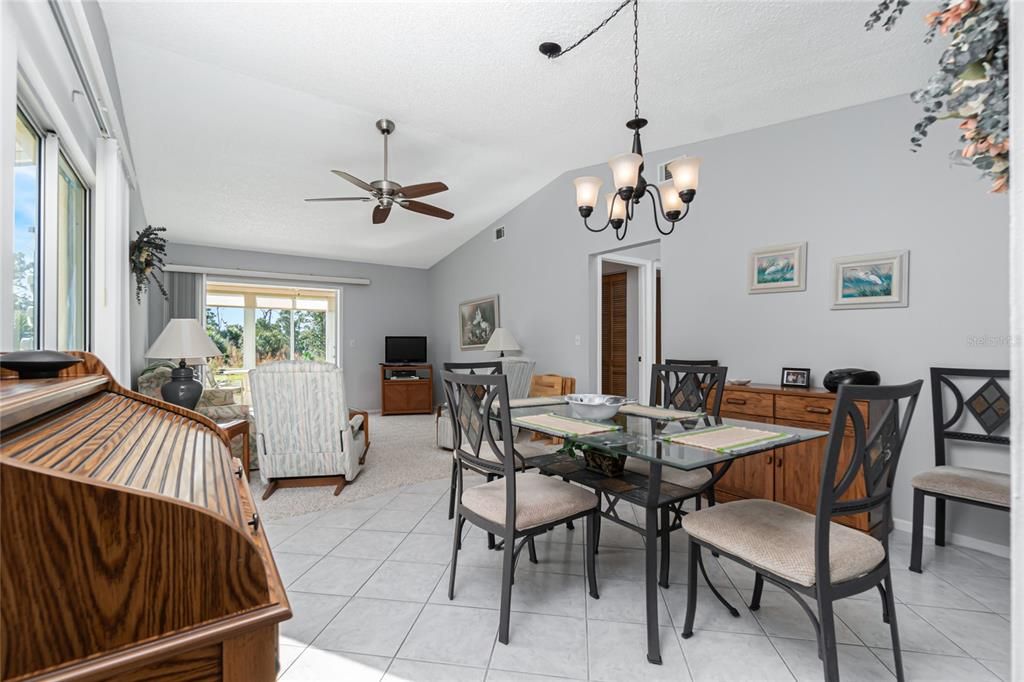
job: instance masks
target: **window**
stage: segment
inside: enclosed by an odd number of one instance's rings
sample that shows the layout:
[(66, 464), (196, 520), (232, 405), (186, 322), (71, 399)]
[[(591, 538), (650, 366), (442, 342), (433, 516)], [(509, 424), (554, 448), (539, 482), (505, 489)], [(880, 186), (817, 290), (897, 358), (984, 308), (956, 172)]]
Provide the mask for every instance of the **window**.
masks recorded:
[(16, 118), (14, 184), (14, 256), (11, 269), (13, 301), (13, 348), (18, 351), (39, 348), (39, 312), (38, 265), (40, 221), (41, 138), (19, 109)]
[(211, 359), (209, 365), (220, 383), (231, 383), (246, 371), (266, 362), (295, 359), (337, 362), (336, 324), (337, 291), (328, 289), (310, 289), (225, 282), (208, 282), (206, 292), (206, 329), (211, 339), (224, 354), (220, 357)]
[(62, 154), (58, 163), (58, 212), (57, 335), (58, 350), (86, 350), (86, 331), (87, 327), (86, 308), (87, 295), (86, 290), (87, 190)]

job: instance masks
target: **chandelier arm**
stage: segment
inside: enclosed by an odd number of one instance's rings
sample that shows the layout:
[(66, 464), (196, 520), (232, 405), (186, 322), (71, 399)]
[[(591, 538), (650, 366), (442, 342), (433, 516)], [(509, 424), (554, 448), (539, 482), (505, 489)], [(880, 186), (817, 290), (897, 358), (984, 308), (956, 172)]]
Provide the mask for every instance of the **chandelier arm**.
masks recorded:
[(606, 229), (611, 225), (611, 219), (610, 217), (603, 226), (599, 228), (594, 228), (589, 225), (588, 218), (584, 218), (584, 223), (586, 228), (590, 231), (596, 233), (602, 232)]
[[(651, 199), (655, 226), (659, 233), (666, 237), (674, 233), (675, 223), (682, 219), (682, 215), (678, 220), (670, 220), (664, 212), (659, 191), (650, 189), (649, 185), (648, 192)], [(660, 218), (664, 218), (670, 225), (667, 231), (662, 229)]]
[(583, 43), (603, 28), (623, 9), (632, 2), (637, 0), (624, 0), (607, 18), (605, 18), (602, 22), (585, 34), (578, 40), (566, 48), (560, 50), (554, 54), (548, 55), (550, 59), (555, 59), (568, 53)]

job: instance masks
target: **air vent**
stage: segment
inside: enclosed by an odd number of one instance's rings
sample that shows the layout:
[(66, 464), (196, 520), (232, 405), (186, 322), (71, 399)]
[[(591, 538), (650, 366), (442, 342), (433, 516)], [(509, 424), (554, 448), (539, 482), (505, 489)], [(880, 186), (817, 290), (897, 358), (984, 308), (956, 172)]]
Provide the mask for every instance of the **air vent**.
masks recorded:
[(505, 226), (500, 226), (494, 229), (494, 240), (497, 241), (501, 240), (505, 238)]
[(658, 182), (661, 182), (672, 179), (672, 175), (667, 166), (669, 162), (658, 165), (658, 172), (657, 174)]

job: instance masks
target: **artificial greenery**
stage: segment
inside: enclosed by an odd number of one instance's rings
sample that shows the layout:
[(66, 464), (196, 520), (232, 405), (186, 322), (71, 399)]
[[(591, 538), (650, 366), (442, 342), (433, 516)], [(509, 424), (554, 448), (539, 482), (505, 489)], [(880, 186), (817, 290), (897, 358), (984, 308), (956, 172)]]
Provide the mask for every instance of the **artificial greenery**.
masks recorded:
[(143, 293), (148, 292), (150, 279), (154, 282), (165, 299), (169, 296), (157, 273), (162, 271), (166, 249), (166, 240), (159, 235), (167, 229), (163, 227), (148, 226), (142, 230), (136, 233), (136, 239), (130, 243), (129, 255), (131, 270), (135, 280), (136, 289), (135, 294), (137, 302), (141, 304), (141, 297)]
[[(930, 126), (940, 119), (960, 119), (962, 149), (953, 153), (954, 157), (975, 167), (991, 180), (993, 192), (1006, 192), (1009, 184), (1009, 49), (1008, 4), (1005, 0), (943, 0), (938, 9), (925, 17), (928, 28), (924, 42), (931, 42), (937, 33), (951, 36), (950, 43), (940, 58), (939, 71), (932, 75), (925, 87), (912, 93), (912, 100), (923, 105), (925, 116), (915, 125), (911, 143), (913, 152), (921, 147)], [(869, 31), (881, 22), (887, 31), (892, 29), (910, 0), (882, 0), (864, 25)]]

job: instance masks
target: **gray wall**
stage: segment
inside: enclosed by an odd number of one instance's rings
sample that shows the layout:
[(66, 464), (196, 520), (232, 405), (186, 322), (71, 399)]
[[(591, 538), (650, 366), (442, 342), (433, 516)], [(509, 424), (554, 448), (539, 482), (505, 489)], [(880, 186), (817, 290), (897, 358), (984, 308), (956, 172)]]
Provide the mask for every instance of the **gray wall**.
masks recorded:
[[(928, 366), (1007, 367), (1008, 348), (998, 344), (972, 345), (970, 336), (1005, 337), (1008, 333), (1008, 205), (1005, 197), (991, 195), (972, 169), (951, 166), (947, 156), (956, 143), (955, 126), (937, 124), (923, 152), (909, 153), (908, 137), (920, 114), (918, 107), (903, 96), (646, 155), (648, 172), (684, 151), (704, 158), (701, 184), (691, 216), (661, 242), (664, 356), (709, 356), (729, 366), (730, 375), (777, 385), (781, 366), (810, 366), (816, 385), (830, 367), (859, 366), (878, 370), (888, 384), (926, 377)], [(501, 296), (501, 325), (509, 327), (539, 371), (576, 375), (580, 391), (593, 389), (591, 340), (596, 312), (590, 298), (591, 255), (657, 237), (646, 207), (622, 244), (611, 235), (586, 232), (576, 210), (571, 179), (594, 173), (610, 180), (606, 166), (568, 171), (494, 223), (506, 225), (507, 239), (494, 243), (490, 226), (432, 268), (433, 360), (486, 358), (491, 354), (459, 351), (456, 324), (457, 302), (496, 292)], [(910, 249), (910, 307), (899, 309), (830, 311), (831, 259), (838, 256)], [(808, 241), (807, 291), (796, 293), (747, 295), (746, 264), (750, 250), (771, 244)], [(895, 510), (897, 519), (910, 519), (910, 477), (933, 462), (929, 400), (925, 395), (916, 418), (900, 470)], [(995, 543), (1008, 543), (1007, 514), (959, 507), (952, 512), (952, 531)], [(1008, 457), (994, 454), (985, 464), (1008, 468)]]
[(295, 274), (294, 282), (303, 282), (302, 274), (344, 277), (364, 277), (372, 280), (369, 286), (345, 285), (343, 297), (344, 333), (343, 363), (350, 406), (378, 410), (380, 406), (379, 363), (384, 360), (384, 336), (389, 335), (431, 335), (429, 279), (427, 270), (395, 267), (238, 250), (222, 249), (169, 243), (166, 262), (170, 264), (243, 269)]

